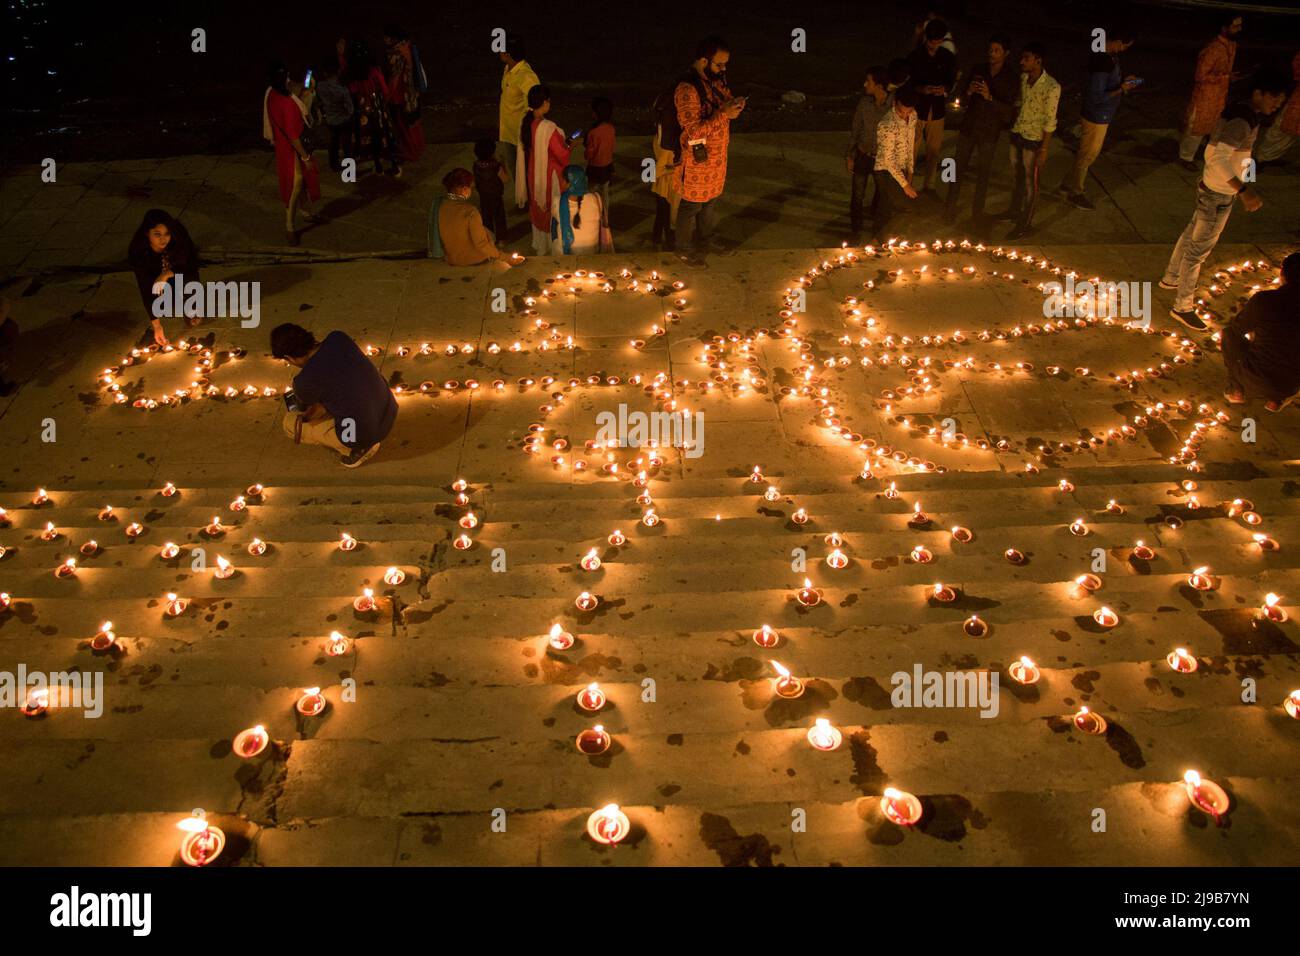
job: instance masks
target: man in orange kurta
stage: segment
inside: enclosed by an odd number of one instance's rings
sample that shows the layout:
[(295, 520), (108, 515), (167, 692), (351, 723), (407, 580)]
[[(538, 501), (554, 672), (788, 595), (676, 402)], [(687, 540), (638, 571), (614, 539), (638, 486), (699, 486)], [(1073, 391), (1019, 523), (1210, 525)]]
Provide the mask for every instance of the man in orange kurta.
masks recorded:
[(700, 43), (690, 76), (678, 83), (674, 92), (674, 101), (681, 130), (681, 195), (675, 239), (677, 253), (684, 258), (690, 257), (693, 243), (696, 251), (706, 252), (714, 220), (714, 203), (725, 187), (730, 122), (744, 109), (744, 98), (733, 98), (726, 82), (726, 69), (730, 54), (724, 40), (711, 36)]
[(1219, 34), (1201, 50), (1198, 56), (1192, 95), (1184, 118), (1179, 149), (1180, 159), (1185, 167), (1195, 169), (1193, 161), (1204, 139), (1213, 131), (1224, 108), (1230, 83), (1234, 77), (1233, 70), (1238, 37), (1242, 29), (1242, 16), (1229, 13), (1221, 24)]

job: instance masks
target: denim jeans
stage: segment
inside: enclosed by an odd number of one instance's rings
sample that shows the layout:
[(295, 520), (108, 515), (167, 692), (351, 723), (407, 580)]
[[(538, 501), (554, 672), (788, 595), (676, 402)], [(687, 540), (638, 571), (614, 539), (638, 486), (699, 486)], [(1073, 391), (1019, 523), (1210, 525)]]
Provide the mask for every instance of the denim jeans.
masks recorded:
[(1214, 248), (1227, 222), (1236, 198), (1236, 194), (1224, 194), (1211, 191), (1198, 184), (1196, 206), (1191, 220), (1179, 238), (1169, 261), (1163, 282), (1177, 285), (1173, 308), (1179, 312), (1192, 309), (1201, 267)]
[[(975, 183), (972, 211), (972, 217), (977, 220), (982, 217), (998, 138), (990, 139), (961, 134), (958, 139), (956, 151), (956, 176), (948, 188), (945, 202), (946, 212), (955, 214), (961, 190), (968, 177)], [(972, 168), (971, 162), (972, 154), (976, 158)]]
[[(712, 233), (716, 199), (701, 203), (683, 200), (679, 203), (678, 220), (675, 237), (676, 252), (692, 252), (692, 246), (699, 251), (706, 251), (708, 242)], [(698, 239), (696, 234), (698, 228)]]

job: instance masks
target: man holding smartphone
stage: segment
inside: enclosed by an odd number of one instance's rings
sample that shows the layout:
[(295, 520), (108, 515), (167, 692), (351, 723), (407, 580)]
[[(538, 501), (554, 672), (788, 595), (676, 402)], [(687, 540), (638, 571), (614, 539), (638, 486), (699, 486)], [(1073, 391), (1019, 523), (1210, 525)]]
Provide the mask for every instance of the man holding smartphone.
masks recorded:
[(1133, 44), (1133, 32), (1116, 26), (1105, 33), (1105, 52), (1090, 54), (1088, 66), (1088, 78), (1081, 111), (1080, 138), (1075, 162), (1061, 187), (1067, 199), (1080, 209), (1091, 211), (1096, 207), (1084, 194), (1084, 185), (1088, 171), (1099, 154), (1110, 124), (1117, 110), (1121, 98), (1141, 83), (1137, 77), (1130, 75), (1122, 78), (1118, 56)]
[(377, 369), (350, 337), (336, 329), (318, 344), (310, 330), (285, 322), (271, 331), (271, 349), (273, 356), (300, 370), (285, 397), (287, 410), (282, 425), (296, 443), (321, 444), (339, 453), (341, 465), (354, 469), (377, 453), (381, 440), (389, 434), (397, 416), (397, 401)]
[(715, 35), (700, 42), (691, 73), (675, 87), (674, 101), (681, 130), (682, 160), (682, 187), (675, 238), (677, 255), (685, 260), (698, 262), (694, 254), (709, 251), (714, 219), (714, 203), (725, 187), (730, 122), (744, 110), (745, 97), (733, 98), (726, 81), (726, 72), (730, 54), (726, 42)]

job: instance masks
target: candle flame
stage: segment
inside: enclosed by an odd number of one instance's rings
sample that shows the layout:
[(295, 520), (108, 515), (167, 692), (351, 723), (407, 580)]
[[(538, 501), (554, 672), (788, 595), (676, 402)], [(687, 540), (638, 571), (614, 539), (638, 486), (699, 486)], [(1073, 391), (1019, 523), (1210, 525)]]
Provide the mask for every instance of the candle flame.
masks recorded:
[(1209, 566), (1202, 566), (1193, 570), (1192, 574), (1195, 576), (1201, 576), (1205, 574), (1209, 571)]
[(887, 787), (884, 791), (884, 796), (891, 801), (900, 799), (903, 795), (901, 791), (892, 787)]
[(791, 672), (777, 661), (771, 661), (772, 665), (782, 679), (786, 679), (791, 676)]
[(182, 819), (176, 823), (177, 828), (183, 831), (191, 833), (198, 833), (208, 830), (208, 825), (204, 816), (191, 816)]
[(1188, 784), (1195, 788), (1199, 787), (1201, 783), (1201, 776), (1197, 771), (1189, 769), (1184, 773), (1184, 781)]
[(227, 570), (230, 566), (230, 562), (226, 559), (224, 557), (218, 556), (217, 561), (218, 565), (221, 570)]
[(1033, 661), (1027, 656), (1020, 656), (1020, 662), (1024, 667), (1029, 668), (1035, 666)]
[(1265, 605), (1270, 608), (1276, 605), (1280, 599), (1279, 595), (1271, 592), (1265, 595)]

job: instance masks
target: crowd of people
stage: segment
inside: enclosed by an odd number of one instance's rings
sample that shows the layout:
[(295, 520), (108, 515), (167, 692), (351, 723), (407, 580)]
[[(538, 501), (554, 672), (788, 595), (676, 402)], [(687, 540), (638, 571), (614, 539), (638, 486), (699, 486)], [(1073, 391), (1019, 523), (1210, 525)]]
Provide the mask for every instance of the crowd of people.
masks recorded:
[[(945, 222), (953, 223), (969, 187), (972, 231), (986, 240), (995, 221), (1011, 220), (1010, 241), (1030, 235), (1040, 197), (1040, 179), (1057, 126), (1062, 84), (1047, 71), (1044, 45), (1027, 41), (1016, 52), (1006, 35), (990, 36), (982, 59), (962, 69), (949, 25), (931, 12), (916, 26), (915, 45), (905, 57), (867, 69), (846, 152), (851, 242), (886, 240), (924, 194), (941, 202)], [(617, 142), (612, 101), (593, 98), (589, 127), (567, 133), (551, 118), (552, 98), (516, 38), (499, 55), (503, 65), (497, 137), (477, 140), (472, 164), (449, 171), (428, 215), (428, 253), (453, 265), (507, 264), (508, 194), (527, 219), (535, 254), (576, 255), (614, 251), (608, 204)], [(297, 216), (311, 217), (320, 182), (311, 149), (325, 144), (332, 171), (357, 158), (373, 164), (373, 174), (397, 177), (423, 150), (418, 96), (428, 86), (418, 51), (398, 25), (385, 27), (382, 65), (362, 39), (341, 41), (299, 84), (281, 64), (272, 69), (263, 109), (264, 135), (274, 146), (288, 241), (298, 243)], [(1245, 81), (1234, 66), (1243, 18), (1232, 12), (1199, 54), (1177, 145), (1180, 161), (1200, 174), (1192, 218), (1177, 241), (1159, 286), (1175, 293), (1170, 315), (1196, 332), (1208, 329), (1195, 300), (1200, 272), (1238, 201), (1250, 212), (1261, 208), (1255, 169), (1284, 155), (1300, 131), (1300, 52), (1286, 69), (1264, 65)], [(731, 124), (747, 106), (728, 86), (729, 45), (713, 35), (699, 42), (689, 68), (665, 87), (653, 104), (653, 245), (697, 264), (714, 249), (715, 206), (725, 187)], [(272, 354), (299, 368), (284, 425), (297, 441), (327, 445), (350, 467), (372, 457), (397, 415), (390, 391), (352, 340), (338, 331), (318, 343), (306, 329), (286, 324), (272, 331)], [(1284, 260), (1281, 288), (1261, 293), (1222, 332), (1230, 403), (1256, 394), (1277, 411), (1300, 389), (1294, 358), (1300, 348), (1300, 253)], [(1073, 159), (1057, 192), (1078, 209), (1095, 209), (1086, 194), (1088, 175), (1123, 99), (1144, 82), (1119, 64), (1135, 38), (1123, 25), (1112, 25), (1094, 42), (1087, 66)], [(165, 346), (166, 332), (153, 306), (163, 286), (179, 274), (198, 280), (198, 251), (182, 224), (162, 210), (149, 210), (132, 240), (128, 254), (150, 322), (144, 338)], [(992, 173), (1005, 132), (1011, 184), (1005, 211), (985, 213)], [(944, 159), (944, 129), (956, 113), (955, 153)], [(580, 139), (585, 163), (573, 162)]]

